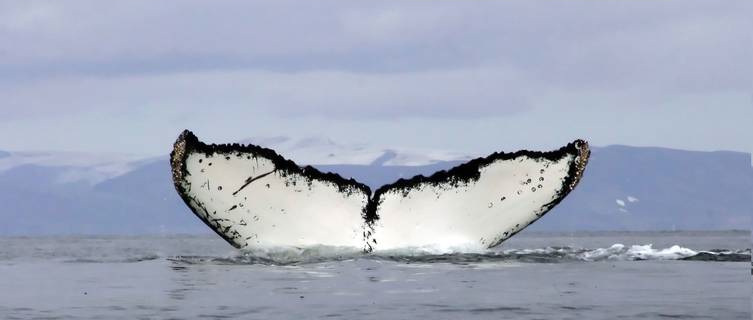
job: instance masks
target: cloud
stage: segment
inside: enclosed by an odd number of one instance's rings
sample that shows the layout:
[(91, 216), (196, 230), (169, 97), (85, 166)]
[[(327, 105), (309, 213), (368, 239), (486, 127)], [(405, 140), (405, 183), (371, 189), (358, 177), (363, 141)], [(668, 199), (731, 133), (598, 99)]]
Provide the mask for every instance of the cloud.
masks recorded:
[(125, 112), (130, 109), (152, 109), (169, 108), (188, 113), (198, 110), (223, 110), (227, 112), (238, 110), (247, 115), (262, 114), (283, 117), (324, 116), (330, 118), (362, 118), (379, 119), (405, 117), (441, 117), (470, 118), (482, 116), (506, 115), (525, 111), (529, 105), (516, 78), (510, 77), (511, 72), (466, 69), (442, 71), (418, 72), (403, 74), (371, 74), (325, 71), (290, 73), (255, 71), (208, 71), (204, 72), (130, 76), (103, 78), (55, 78), (45, 82), (24, 83), (13, 86), (0, 86), (0, 95), (4, 96), (5, 119), (34, 116), (38, 117), (89, 111), (105, 110)]
[(686, 94), (749, 94), (753, 49), (749, 39), (748, 1), (728, 1), (723, 4), (684, 0), (657, 3), (576, 1), (543, 5), (522, 1), (500, 2), (372, 2), (328, 1), (313, 3), (294, 1), (255, 2), (227, 1), (135, 1), (102, 4), (98, 1), (37, 1), (0, 3), (0, 92), (6, 119), (93, 110), (119, 110), (123, 108), (177, 106), (192, 110), (210, 106), (251, 109), (284, 117), (311, 116), (361, 118), (506, 116), (531, 109), (537, 100), (554, 92), (567, 92), (572, 95), (597, 93), (655, 102)]

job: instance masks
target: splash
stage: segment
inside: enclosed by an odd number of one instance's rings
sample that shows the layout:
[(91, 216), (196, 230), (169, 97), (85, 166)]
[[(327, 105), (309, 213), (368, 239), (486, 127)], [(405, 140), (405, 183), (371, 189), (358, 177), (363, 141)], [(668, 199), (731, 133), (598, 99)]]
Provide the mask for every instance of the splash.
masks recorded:
[(695, 250), (678, 245), (655, 249), (651, 244), (626, 246), (622, 244), (615, 244), (606, 248), (593, 248), (553, 247), (522, 249), (510, 249), (498, 251), (484, 250), (469, 253), (467, 248), (420, 247), (377, 251), (366, 254), (350, 248), (319, 246), (298, 249), (282, 248), (247, 251), (235, 256), (227, 257), (192, 256), (178, 256), (169, 258), (172, 262), (188, 264), (233, 264), (294, 265), (364, 259), (411, 263), (475, 263), (498, 262), (547, 263), (597, 263), (607, 261), (700, 261), (743, 262), (751, 260), (751, 249), (729, 249)]

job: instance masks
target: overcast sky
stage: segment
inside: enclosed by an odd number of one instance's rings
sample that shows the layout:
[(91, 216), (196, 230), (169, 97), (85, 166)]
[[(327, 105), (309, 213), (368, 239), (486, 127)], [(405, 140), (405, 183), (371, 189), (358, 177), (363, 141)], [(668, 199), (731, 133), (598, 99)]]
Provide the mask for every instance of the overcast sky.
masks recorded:
[(598, 145), (621, 144), (693, 149), (753, 151), (753, 39), (751, 35), (751, 1), (462, 1), (261, 1), (0, 1), (0, 149), (110, 151), (152, 155), (168, 153), (176, 136), (186, 127), (210, 142), (229, 142), (249, 137), (285, 135), (295, 137), (322, 136), (343, 142), (362, 142), (380, 146), (435, 148), (474, 153), (522, 148), (551, 148), (579, 137)]

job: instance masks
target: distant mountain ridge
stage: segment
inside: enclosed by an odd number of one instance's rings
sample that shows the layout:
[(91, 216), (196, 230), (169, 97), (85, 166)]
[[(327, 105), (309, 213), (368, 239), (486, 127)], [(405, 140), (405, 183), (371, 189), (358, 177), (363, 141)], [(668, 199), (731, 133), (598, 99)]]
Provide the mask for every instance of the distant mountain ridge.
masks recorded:
[[(573, 231), (587, 230), (749, 229), (753, 210), (753, 171), (750, 154), (738, 152), (699, 152), (647, 147), (610, 146), (594, 148), (589, 166), (579, 187), (557, 207), (538, 222), (531, 226), (531, 230)], [(146, 160), (98, 161), (78, 166), (70, 162), (60, 166), (47, 162), (20, 163), (0, 170), (0, 200), (4, 205), (0, 212), (0, 235), (75, 234), (117, 234), (204, 233), (209, 231), (180, 200), (173, 188), (167, 157)], [(374, 187), (418, 174), (426, 175), (459, 164), (465, 160), (444, 161), (436, 159), (421, 166), (389, 165), (394, 159), (411, 152), (367, 148), (355, 150), (343, 146), (341, 154), (359, 155), (355, 164), (317, 164), (319, 170), (335, 172), (347, 177), (352, 177)], [(101, 175), (91, 179), (60, 179), (73, 173), (86, 176), (87, 172), (99, 172), (108, 166), (126, 169), (103, 179)], [(0, 163), (17, 154), (0, 151)], [(278, 143), (291, 141), (277, 138)]]
[(57, 179), (65, 182), (86, 181), (93, 184), (124, 174), (140, 166), (140, 163), (144, 160), (137, 156), (124, 154), (107, 154), (76, 152), (34, 151), (10, 152), (0, 150), (0, 173), (19, 167), (30, 165), (51, 168), (58, 168)]
[(300, 139), (295, 139), (284, 136), (277, 136), (273, 137), (265, 137), (249, 138), (238, 142), (242, 144), (253, 144), (273, 149), (278, 153), (289, 159), (295, 159), (296, 163), (316, 165), (364, 165), (378, 163), (383, 165), (408, 166), (414, 166), (427, 165), (444, 161), (464, 160), (471, 159), (468, 155), (457, 152), (442, 150), (423, 150), (392, 148), (382, 148), (361, 144), (342, 144), (325, 137), (308, 137)]

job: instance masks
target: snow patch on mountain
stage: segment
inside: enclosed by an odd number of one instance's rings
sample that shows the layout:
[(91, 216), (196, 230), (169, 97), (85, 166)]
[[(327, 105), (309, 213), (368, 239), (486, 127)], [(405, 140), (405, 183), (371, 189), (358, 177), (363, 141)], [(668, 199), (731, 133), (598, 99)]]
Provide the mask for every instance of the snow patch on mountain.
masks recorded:
[[(361, 143), (343, 144), (326, 137), (317, 136), (300, 138), (293, 138), (286, 136), (273, 136), (269, 137), (256, 137), (239, 141), (242, 144), (254, 144), (273, 149), (281, 155), (302, 165), (329, 165), (352, 164), (380, 166), (391, 166), (402, 165), (417, 166), (431, 164), (443, 161), (471, 159), (466, 155), (448, 151), (384, 148), (376, 147)], [(0, 174), (21, 166), (30, 165), (55, 169), (55, 174), (51, 180), (61, 184), (83, 182), (93, 185), (125, 174), (146, 164), (152, 163), (156, 159), (124, 154), (44, 151), (32, 151), (12, 152), (0, 151)]]
[(0, 173), (4, 172), (17, 167), (27, 165), (34, 165), (44, 167), (52, 167), (60, 169), (54, 180), (59, 183), (69, 183), (82, 181), (93, 184), (125, 174), (138, 167), (137, 161), (140, 157), (131, 155), (119, 154), (102, 154), (75, 152), (25, 151), (27, 152), (7, 152), (5, 156), (0, 155)]
[(248, 138), (238, 142), (242, 144), (253, 144), (272, 149), (283, 156), (300, 164), (321, 165), (348, 164), (355, 165), (396, 166), (396, 165), (413, 166), (426, 165), (444, 161), (467, 160), (473, 158), (465, 154), (451, 151), (439, 150), (396, 148), (384, 148), (361, 143), (354, 143), (346, 144), (337, 142), (325, 137), (316, 137), (294, 138), (282, 136), (274, 137), (260, 137)]

